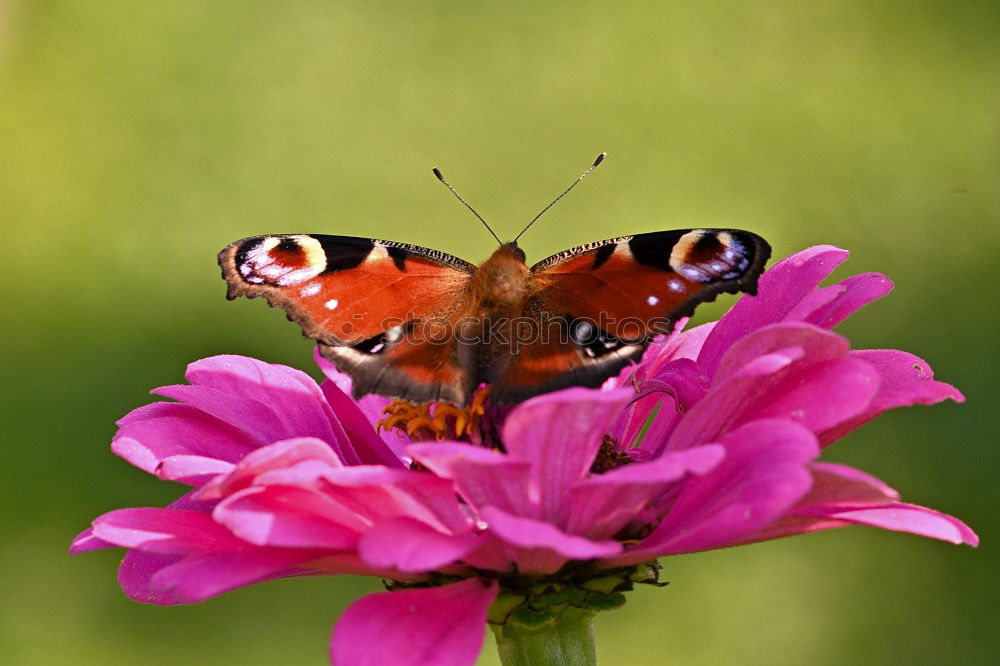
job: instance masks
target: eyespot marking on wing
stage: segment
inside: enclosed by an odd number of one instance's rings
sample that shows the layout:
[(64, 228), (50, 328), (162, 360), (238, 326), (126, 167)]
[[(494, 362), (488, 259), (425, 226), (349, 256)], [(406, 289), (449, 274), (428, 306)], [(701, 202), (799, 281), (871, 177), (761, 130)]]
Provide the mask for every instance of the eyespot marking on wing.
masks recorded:
[(305, 282), (319, 275), (326, 269), (327, 263), (326, 254), (318, 241), (310, 236), (302, 235), (260, 238), (249, 240), (237, 251), (235, 261), (237, 269), (244, 280), (252, 284), (268, 284), (285, 287), (295, 285)]

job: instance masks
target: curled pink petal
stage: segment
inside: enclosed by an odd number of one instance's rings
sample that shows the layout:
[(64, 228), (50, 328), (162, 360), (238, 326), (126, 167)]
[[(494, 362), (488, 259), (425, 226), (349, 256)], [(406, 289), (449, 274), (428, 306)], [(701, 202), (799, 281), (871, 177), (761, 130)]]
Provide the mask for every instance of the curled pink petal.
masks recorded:
[[(399, 459), (399, 449), (394, 449), (376, 432), (374, 424), (356, 402), (352, 398), (337, 387), (333, 382), (327, 381), (320, 385), (327, 402), (335, 412), (346, 433), (350, 446), (346, 449), (352, 453), (345, 462), (352, 464), (381, 464), (393, 467), (402, 467), (403, 463)], [(390, 441), (398, 443), (400, 438), (386, 434)], [(378, 406), (378, 417), (384, 416)]]
[(352, 512), (322, 493), (309, 489), (281, 486), (249, 487), (226, 498), (214, 510), (212, 518), (229, 529), (236, 536), (252, 544), (297, 548), (321, 548), (335, 550), (349, 550), (355, 548), (361, 535), (369, 527)]
[(199, 455), (233, 463), (260, 445), (261, 441), (238, 428), (225, 423), (190, 405), (171, 403), (155, 403), (135, 410), (120, 421), (120, 428), (112, 443), (112, 451), (140, 469), (153, 473), (165, 458), (178, 455)]
[(117, 509), (94, 520), (93, 535), (115, 545), (163, 554), (184, 554), (217, 551), (222, 552), (240, 548), (243, 544), (226, 529), (213, 521), (209, 514), (197, 511), (155, 508)]
[(311, 573), (310, 569), (301, 565), (319, 555), (316, 551), (293, 549), (250, 549), (252, 550), (205, 554), (180, 558), (133, 550), (126, 554), (119, 571), (119, 582), (125, 594), (136, 601), (165, 605), (198, 602), (244, 586), (278, 578)]
[(552, 573), (568, 560), (583, 560), (610, 556), (621, 551), (622, 545), (613, 539), (593, 540), (584, 537), (567, 534), (549, 522), (514, 516), (494, 507), (484, 507), (479, 513), (487, 523), (490, 532), (500, 537), (503, 541), (520, 549), (515, 558), (520, 572), (527, 574), (541, 574)]
[(893, 501), (899, 499), (899, 493), (881, 480), (860, 470), (839, 463), (813, 462), (810, 466), (814, 479), (811, 490), (798, 505), (803, 506), (820, 504), (843, 503), (854, 505), (866, 502), (881, 504), (888, 500)]
[(893, 502), (883, 506), (835, 509), (824, 511), (816, 510), (812, 517), (877, 527), (890, 530), (906, 532), (959, 544), (978, 546), (979, 540), (976, 534), (964, 523), (956, 518), (928, 508), (899, 502)]
[(871, 365), (857, 358), (838, 358), (803, 367), (791, 369), (787, 375), (764, 395), (753, 401), (738, 422), (743, 422), (760, 418), (785, 418), (799, 423), (815, 433), (820, 433), (856, 417), (868, 408), (880, 385), (880, 376)]
[(220, 475), (227, 474), (233, 470), (235, 466), (231, 463), (212, 457), (189, 455), (175, 455), (164, 458), (156, 469), (157, 476), (162, 479), (200, 486)]
[(102, 540), (95, 536), (92, 528), (87, 528), (72, 541), (69, 551), (71, 554), (75, 554), (89, 551), (116, 547), (116, 544)]
[(865, 305), (884, 296), (892, 290), (893, 284), (889, 278), (879, 273), (868, 273), (848, 277), (835, 285), (818, 289), (816, 293), (827, 291), (832, 292), (830, 298), (820, 306), (811, 308), (801, 313), (800, 318), (804, 321), (826, 328), (832, 328)]
[(496, 582), (487, 585), (474, 578), (442, 587), (424, 588), (372, 594), (353, 603), (342, 614), (333, 631), (330, 649), (330, 660), (337, 666), (381, 666), (387, 664), (398, 666), (472, 666), (482, 646), (486, 625), (487, 610), (497, 595), (498, 589)]
[(864, 412), (848, 421), (829, 428), (820, 434), (821, 443), (825, 445), (849, 433), (889, 409), (919, 404), (929, 405), (948, 399), (964, 403), (964, 397), (954, 386), (934, 380), (931, 368), (923, 359), (905, 352), (894, 350), (859, 350), (851, 352), (851, 357), (868, 363), (880, 376), (879, 389)]
[(472, 533), (458, 534), (445, 534), (423, 523), (407, 517), (400, 517), (378, 523), (364, 535), (357, 550), (362, 559), (373, 567), (388, 570), (397, 570), (409, 573), (432, 571), (448, 565), (458, 560), (481, 545), (482, 538)]
[(811, 467), (814, 479), (813, 487), (784, 517), (750, 537), (747, 541), (757, 541), (846, 526), (852, 524), (860, 524), (898, 531), (903, 531), (960, 544), (978, 545), (978, 536), (961, 521), (951, 516), (926, 508), (898, 501), (898, 493), (879, 479), (845, 465), (830, 463), (813, 463)]
[(228, 475), (215, 478), (198, 492), (198, 497), (205, 499), (215, 499), (220, 498), (252, 483), (255, 477), (267, 471), (286, 468), (302, 461), (317, 461), (327, 468), (338, 468), (343, 466), (339, 459), (324, 441), (313, 437), (302, 437), (282, 441), (260, 448), (246, 456)]
[(677, 359), (666, 364), (657, 369), (638, 385), (640, 396), (653, 392), (666, 393), (673, 397), (680, 411), (685, 411), (699, 401), (707, 392), (709, 384), (708, 379), (698, 365), (690, 359)]
[(430, 444), (416, 444), (408, 447), (407, 452), (437, 475), (452, 480), (458, 493), (464, 497), (472, 506), (495, 506), (516, 515), (535, 516), (540, 512), (531, 490), (529, 462), (513, 460), (508, 456), (476, 446), (458, 443), (441, 442)]

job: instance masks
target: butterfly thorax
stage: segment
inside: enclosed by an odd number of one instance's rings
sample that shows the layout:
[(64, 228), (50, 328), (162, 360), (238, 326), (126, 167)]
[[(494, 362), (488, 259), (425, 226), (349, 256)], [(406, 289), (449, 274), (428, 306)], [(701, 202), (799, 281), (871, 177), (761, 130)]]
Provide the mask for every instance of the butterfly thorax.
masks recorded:
[(528, 294), (529, 282), (529, 270), (524, 260), (524, 254), (515, 244), (504, 244), (485, 262), (475, 272), (471, 278), (471, 286), (474, 303), (482, 316), (500, 316), (510, 318), (520, 316)]

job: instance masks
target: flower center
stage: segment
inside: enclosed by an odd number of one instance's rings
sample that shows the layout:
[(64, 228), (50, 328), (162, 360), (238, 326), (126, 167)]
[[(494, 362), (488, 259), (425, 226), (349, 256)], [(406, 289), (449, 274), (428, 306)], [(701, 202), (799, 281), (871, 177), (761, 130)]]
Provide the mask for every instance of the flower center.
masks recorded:
[(619, 449), (616, 440), (609, 435), (605, 435), (603, 439), (599, 450), (592, 464), (590, 472), (594, 474), (601, 474), (622, 466), (635, 462), (631, 456), (625, 451)]
[(476, 390), (469, 404), (464, 409), (447, 402), (431, 402), (417, 405), (401, 399), (394, 400), (382, 410), (387, 416), (376, 423), (378, 430), (400, 429), (413, 440), (438, 440), (449, 439), (479, 441), (479, 421), (485, 413), (485, 403), (489, 394), (489, 387)]

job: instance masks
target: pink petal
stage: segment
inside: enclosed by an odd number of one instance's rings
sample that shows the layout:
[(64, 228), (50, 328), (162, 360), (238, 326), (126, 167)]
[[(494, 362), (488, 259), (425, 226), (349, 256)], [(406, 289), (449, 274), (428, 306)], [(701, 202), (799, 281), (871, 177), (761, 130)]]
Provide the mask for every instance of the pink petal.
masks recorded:
[(431, 474), (374, 466), (361, 466), (357, 467), (330, 470), (323, 476), (328, 485), (323, 487), (323, 492), (348, 507), (359, 516), (373, 522), (391, 517), (408, 516), (432, 526), (441, 531), (457, 533), (467, 531), (469, 520), (457, 498), (451, 481)]
[(658, 368), (639, 384), (639, 395), (655, 392), (665, 393), (673, 397), (680, 411), (686, 411), (700, 400), (708, 390), (709, 381), (699, 366), (693, 361), (689, 359), (677, 359)]
[[(350, 398), (358, 410), (374, 430), (378, 422), (386, 416), (384, 409), (394, 399), (374, 394), (369, 394), (357, 399), (353, 399), (353, 383), (349, 375), (342, 373), (327, 359), (321, 355), (318, 346), (314, 350), (314, 359), (330, 383), (342, 393)], [(412, 441), (401, 432), (395, 429), (387, 432), (376, 433), (398, 457), (403, 450)], [(325, 386), (323, 391), (329, 390)]]
[(293, 487), (273, 486), (248, 488), (222, 500), (213, 513), (213, 518), (240, 538), (256, 545), (301, 548), (318, 548), (336, 550), (350, 550), (355, 548), (362, 532), (368, 529), (368, 525), (347, 508), (316, 491)]
[(956, 544), (966, 544), (978, 547), (979, 540), (975, 533), (964, 523), (956, 518), (921, 506), (896, 502), (884, 506), (849, 509), (834, 509), (824, 512), (815, 512), (814, 517), (830, 519), (898, 531), (902, 531), (946, 541)]
[(809, 492), (800, 502), (799, 506), (807, 506), (817, 504), (846, 503), (853, 505), (866, 502), (880, 504), (899, 499), (898, 492), (879, 479), (867, 473), (843, 464), (823, 462), (812, 462), (810, 466), (815, 480)]
[(193, 455), (175, 455), (164, 458), (156, 469), (157, 476), (162, 479), (184, 483), (191, 485), (202, 485), (217, 476), (230, 473), (236, 466), (232, 463), (209, 457)]
[(801, 368), (797, 367), (791, 368), (785, 377), (745, 410), (738, 423), (761, 418), (783, 418), (797, 422), (816, 433), (820, 433), (861, 414), (870, 404), (879, 387), (881, 377), (870, 364), (855, 358), (843, 358), (821, 362)]
[(786, 516), (749, 537), (746, 541), (757, 541), (846, 526), (850, 524), (861, 524), (936, 538), (959, 544), (978, 545), (978, 537), (961, 520), (927, 508), (899, 502), (897, 492), (878, 479), (848, 466), (829, 463), (812, 463), (814, 482), (813, 487)]
[(381, 464), (392, 467), (405, 467), (397, 452), (388, 446), (376, 431), (369, 419), (362, 411), (356, 401), (330, 381), (324, 381), (321, 386), (324, 396), (346, 432), (350, 446), (344, 446), (348, 464)]
[[(239, 502), (225, 503), (217, 516), (252, 541), (262, 543), (266, 541), (275, 520), (294, 521), (312, 516), (338, 524), (361, 533), (367, 525), (377, 520), (399, 516), (409, 516), (445, 531), (459, 532), (467, 530), (468, 520), (461, 510), (450, 481), (432, 475), (379, 466), (336, 467), (305, 458), (296, 463), (294, 454), (300, 451), (299, 447), (315, 440), (304, 438), (266, 447), (244, 461), (246, 467), (262, 472), (251, 479), (258, 488), (267, 488), (267, 494), (242, 493)], [(267, 482), (294, 482), (302, 486), (266, 486)], [(233, 493), (247, 483), (221, 487), (226, 493)], [(267, 468), (276, 460), (291, 466)], [(309, 529), (303, 526), (300, 536), (306, 538)], [(283, 525), (293, 530), (292, 522)], [(279, 448), (289, 443), (296, 446)], [(213, 489), (211, 483), (204, 488)]]
[(684, 416), (684, 412), (679, 410), (673, 398), (666, 396), (656, 406), (656, 412), (651, 411), (645, 429), (632, 449), (625, 449), (639, 462), (656, 458), (673, 431)]
[[(665, 394), (653, 393), (637, 398), (622, 411), (610, 432), (611, 437), (617, 442), (622, 449), (632, 449), (637, 446), (645, 448), (650, 441), (663, 442), (681, 415), (673, 398)], [(650, 433), (640, 437), (646, 431), (650, 431), (656, 427), (659, 431), (654, 439)]]
[(888, 409), (918, 404), (929, 405), (948, 399), (964, 403), (964, 397), (953, 385), (933, 380), (933, 373), (929, 365), (917, 356), (897, 350), (858, 350), (850, 352), (851, 357), (865, 362), (872, 366), (880, 376), (879, 390), (865, 411), (849, 421), (830, 428), (820, 435), (822, 445), (827, 445), (866, 423)]
[(717, 322), (709, 322), (691, 329), (679, 331), (667, 336), (657, 338), (650, 346), (638, 367), (649, 371), (642, 376), (646, 376), (664, 364), (679, 359), (696, 360), (704, 343), (714, 328)]
[(177, 455), (200, 455), (231, 463), (236, 462), (263, 442), (234, 427), (219, 420), (190, 405), (160, 402), (145, 406), (132, 411), (119, 422), (120, 427), (112, 443), (112, 451), (140, 469), (153, 473), (165, 458)]
[(584, 560), (612, 555), (621, 551), (621, 544), (613, 540), (592, 540), (584, 537), (567, 534), (551, 523), (511, 515), (495, 507), (485, 507), (480, 512), (481, 517), (487, 522), (489, 531), (499, 537), (506, 543), (521, 549), (515, 559), (522, 574), (546, 574), (554, 572), (567, 560)]
[(725, 449), (718, 445), (707, 445), (666, 454), (651, 462), (628, 465), (577, 482), (571, 489), (563, 510), (563, 518), (560, 522), (566, 532), (594, 539), (608, 538), (614, 535), (672, 483), (691, 473), (704, 474), (718, 464), (725, 455)]
[(866, 473), (846, 465), (813, 461), (809, 466), (813, 476), (813, 483), (810, 489), (786, 515), (746, 538), (743, 542), (753, 542), (844, 526), (846, 522), (832, 519), (812, 517), (812, 514), (822, 513), (832, 508), (871, 506), (881, 506), (898, 500), (898, 493), (882, 481)]
[(609, 432), (618, 413), (636, 395), (629, 388), (605, 391), (573, 388), (540, 396), (523, 403), (513, 410), (504, 424), (502, 439), (512, 460), (530, 463), (532, 488), (538, 493), (541, 517), (555, 520), (570, 484), (587, 474), (605, 434)]
[(817, 289), (815, 293), (830, 293), (831, 298), (818, 307), (810, 308), (806, 311), (792, 313), (789, 318), (796, 318), (826, 328), (832, 328), (865, 305), (884, 296), (892, 290), (893, 284), (889, 278), (879, 273), (866, 273), (849, 277), (834, 285)]
[(93, 535), (107, 542), (120, 546), (169, 555), (224, 551), (238, 549), (247, 545), (213, 520), (210, 515), (199, 511), (182, 510), (163, 508), (135, 508), (112, 511), (95, 519), (93, 526)]
[(300, 566), (317, 556), (317, 552), (308, 550), (256, 548), (247, 550), (185, 557), (181, 559), (133, 550), (126, 554), (119, 570), (119, 583), (128, 597), (139, 602), (166, 605), (198, 602), (237, 588), (273, 579), (310, 573), (311, 569)]
[(116, 547), (116, 544), (102, 540), (93, 535), (93, 528), (87, 528), (72, 541), (69, 553), (74, 554), (96, 550)]
[(512, 460), (509, 456), (477, 446), (460, 443), (436, 442), (409, 446), (406, 452), (437, 475), (452, 480), (456, 490), (472, 507), (495, 506), (516, 515), (535, 516), (539, 513), (537, 504), (532, 502), (529, 481), (530, 466), (528, 462)]
[(816, 362), (845, 357), (849, 354), (850, 346), (846, 338), (830, 331), (809, 324), (798, 322), (786, 322), (761, 327), (734, 343), (719, 363), (713, 379), (713, 388), (718, 386), (731, 377), (746, 374), (744, 368), (758, 358), (769, 354), (798, 348), (802, 350), (801, 357)]
[(471, 666), (481, 650), (486, 626), (487, 609), (496, 597), (498, 589), (496, 582), (486, 585), (474, 579), (440, 587), (413, 589), (369, 595), (351, 604), (343, 613), (334, 628), (330, 649), (330, 660), (338, 666)]
[(319, 574), (352, 575), (370, 576), (404, 582), (416, 582), (426, 580), (426, 576), (419, 574), (407, 574), (394, 569), (381, 569), (373, 567), (362, 560), (357, 552), (343, 552), (337, 553), (329, 552), (308, 561), (308, 569)]
[(774, 265), (760, 277), (757, 296), (745, 295), (721, 318), (704, 343), (698, 357), (698, 362), (710, 377), (727, 351), (734, 343), (758, 328), (786, 320), (803, 299), (809, 297), (822, 280), (848, 257), (848, 252), (832, 246), (815, 246), (790, 256)]
[(154, 393), (189, 404), (233, 426), (245, 431), (262, 442), (270, 442), (297, 436), (312, 436), (323, 440), (340, 452), (350, 446), (346, 433), (337, 421), (317, 384), (304, 373), (284, 366), (269, 364), (250, 358), (235, 356), (217, 356), (191, 363), (186, 374), (191, 384), (157, 388)]
[(732, 544), (768, 525), (791, 508), (810, 488), (812, 481), (807, 464), (819, 451), (814, 435), (798, 424), (779, 420), (763, 420), (752, 422), (727, 433), (720, 442), (727, 450), (726, 458), (705, 476), (688, 478), (666, 516), (650, 536), (622, 558), (614, 558), (611, 563), (638, 562), (651, 555), (672, 554), (717, 548)]
[(477, 548), (463, 556), (463, 562), (471, 567), (486, 571), (510, 572), (513, 568), (514, 564), (501, 539), (493, 535), (485, 534), (485, 539), (481, 541)]
[(273, 402), (276, 392), (288, 392), (289, 403), (280, 406), (280, 410), (295, 417), (314, 412), (314, 406), (323, 402), (323, 397), (318, 385), (308, 374), (288, 366), (267, 363), (254, 358), (236, 355), (219, 355), (198, 360), (188, 365), (185, 377), (190, 384), (217, 389), (229, 394), (264, 403)]
[(339, 458), (323, 440), (311, 437), (303, 437), (279, 441), (255, 450), (238, 463), (231, 473), (223, 477), (219, 477), (208, 483), (196, 494), (201, 499), (215, 499), (220, 498), (252, 483), (255, 477), (267, 471), (284, 469), (303, 461), (316, 461), (326, 468), (335, 469), (343, 466)]
[(363, 560), (373, 567), (388, 570), (397, 570), (410, 573), (432, 571), (455, 562), (480, 545), (482, 540), (479, 536), (471, 533), (456, 535), (442, 533), (421, 522), (404, 517), (379, 522), (364, 535), (359, 544), (358, 551)]

